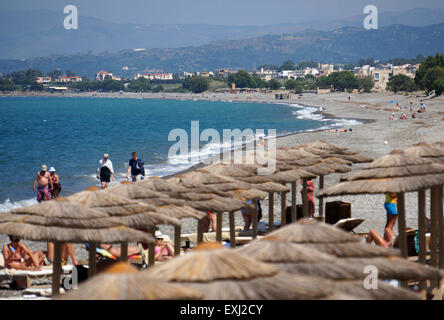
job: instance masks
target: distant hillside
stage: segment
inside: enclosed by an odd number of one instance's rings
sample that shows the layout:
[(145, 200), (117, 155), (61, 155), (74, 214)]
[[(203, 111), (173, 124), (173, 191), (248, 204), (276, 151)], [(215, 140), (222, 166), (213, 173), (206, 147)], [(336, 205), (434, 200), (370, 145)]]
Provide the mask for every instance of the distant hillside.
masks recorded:
[[(141, 48), (151, 49), (156, 48), (174, 48), (203, 45), (213, 41), (228, 39), (235, 40), (259, 37), (270, 34), (279, 35), (279, 34), (300, 32), (304, 30), (330, 31), (344, 27), (362, 27), (364, 14), (344, 19), (328, 21), (315, 21), (307, 23), (292, 23), (262, 26), (228, 26), (195, 24), (179, 25), (167, 24), (161, 25), (119, 24), (85, 16), (80, 11), (79, 30), (64, 30), (63, 25), (64, 16), (62, 12), (40, 11), (24, 12), (0, 12), (0, 58), (9, 59), (21, 59), (55, 54), (100, 53), (108, 51), (114, 53), (124, 49)], [(444, 22), (444, 10), (438, 9), (415, 9), (404, 12), (379, 12), (379, 23), (381, 27), (397, 24), (412, 26), (425, 26)]]
[[(344, 63), (355, 62), (361, 58), (366, 58), (370, 57), (382, 60), (398, 57), (413, 57), (420, 53), (424, 55), (433, 55), (438, 52), (444, 52), (444, 23), (425, 27), (413, 27), (398, 25), (372, 30), (348, 27), (330, 31), (316, 31), (312, 30), (282, 35), (270, 35), (242, 40), (220, 40), (202, 46), (167, 49), (155, 49), (139, 52), (128, 50), (121, 51), (115, 54), (110, 53), (97, 55), (90, 54), (60, 55), (49, 56), (24, 60), (0, 60), (0, 72), (6, 73), (15, 70), (31, 67), (47, 72), (59, 68), (64, 71), (68, 69), (80, 75), (92, 76), (100, 69), (111, 70), (118, 74), (129, 77), (137, 71), (156, 68), (172, 72), (187, 70), (213, 70), (220, 67), (241, 68), (253, 68), (265, 63), (280, 64), (285, 60), (291, 59), (297, 62), (304, 60), (312, 60), (325, 62)], [(133, 69), (122, 71), (122, 66), (128, 66)]]

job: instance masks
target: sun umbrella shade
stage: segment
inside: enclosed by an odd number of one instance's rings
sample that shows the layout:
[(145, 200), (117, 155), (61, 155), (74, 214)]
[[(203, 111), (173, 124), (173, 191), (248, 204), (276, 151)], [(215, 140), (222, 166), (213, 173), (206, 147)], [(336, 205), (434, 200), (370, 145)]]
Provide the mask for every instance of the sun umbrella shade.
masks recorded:
[(332, 226), (322, 223), (318, 223), (313, 220), (308, 220), (304, 219), (297, 222), (276, 230), (269, 234), (270, 237), (276, 237), (278, 240), (297, 243), (335, 243), (358, 242), (361, 240), (358, 236), (352, 235)]
[(4, 223), (0, 223), (0, 233), (18, 236), (22, 238), (34, 241), (66, 242), (83, 243), (97, 242), (108, 243), (137, 242), (139, 241), (148, 243), (155, 242), (151, 235), (129, 228), (123, 226), (106, 228), (80, 228), (60, 227), (36, 225), (28, 223), (14, 222), (6, 222)]
[(180, 285), (154, 279), (150, 279), (141, 273), (136, 269), (128, 265), (122, 266), (123, 263), (119, 263), (107, 269), (104, 273), (96, 276), (80, 285), (78, 289), (69, 291), (67, 294), (59, 296), (56, 300), (192, 300), (204, 298), (199, 291), (190, 289)]

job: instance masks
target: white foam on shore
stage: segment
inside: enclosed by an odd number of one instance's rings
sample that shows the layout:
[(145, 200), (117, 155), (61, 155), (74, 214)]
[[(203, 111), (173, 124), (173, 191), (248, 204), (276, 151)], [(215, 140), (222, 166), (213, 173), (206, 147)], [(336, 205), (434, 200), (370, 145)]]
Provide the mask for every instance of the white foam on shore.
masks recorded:
[(10, 201), (10, 199), (8, 198), (2, 203), (0, 203), (0, 212), (7, 212), (14, 209), (32, 205), (37, 204), (36, 198), (23, 200), (17, 201)]

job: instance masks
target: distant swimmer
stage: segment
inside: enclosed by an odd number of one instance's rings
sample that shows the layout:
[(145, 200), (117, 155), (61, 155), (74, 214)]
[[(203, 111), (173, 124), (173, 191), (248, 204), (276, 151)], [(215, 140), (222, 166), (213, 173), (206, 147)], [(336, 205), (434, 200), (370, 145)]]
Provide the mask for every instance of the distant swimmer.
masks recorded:
[(47, 171), (47, 167), (46, 165), (42, 165), (41, 167), (41, 171), (37, 172), (34, 182), (33, 189), (33, 191), (36, 191), (36, 186), (38, 182), (37, 191), (37, 200), (38, 202), (51, 200), (50, 187), (52, 190), (53, 186), (53, 183), (50, 177), (50, 173)]
[(59, 176), (55, 173), (56, 171), (54, 167), (50, 167), (49, 171), (53, 186), (51, 190), (51, 194), (53, 199), (54, 199), (58, 198), (59, 194), (61, 191), (61, 187), (60, 180)]
[(96, 175), (98, 179), (100, 179), (102, 188), (106, 188), (108, 187), (111, 180), (115, 181), (114, 180), (114, 173), (113, 166), (111, 160), (109, 160), (109, 156), (106, 152), (103, 157), (103, 159), (100, 159), (99, 162)]
[(131, 174), (131, 178), (133, 182), (137, 181), (138, 180), (143, 180), (145, 177), (145, 173), (144, 164), (143, 160), (138, 158), (137, 152), (133, 152), (132, 155), (132, 159), (130, 159), (127, 173), (126, 178), (129, 179), (129, 175)]

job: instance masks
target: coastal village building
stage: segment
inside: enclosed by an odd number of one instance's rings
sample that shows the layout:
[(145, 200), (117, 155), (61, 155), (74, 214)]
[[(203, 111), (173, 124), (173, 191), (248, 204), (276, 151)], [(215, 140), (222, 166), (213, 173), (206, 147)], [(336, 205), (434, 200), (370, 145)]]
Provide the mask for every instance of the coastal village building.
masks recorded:
[(235, 73), (237, 72), (232, 70), (231, 70), (224, 68), (225, 69), (220, 69), (216, 70), (216, 75), (224, 78), (228, 78), (230, 74)]
[(141, 74), (139, 73), (134, 76), (135, 81), (136, 80), (140, 78), (144, 78), (148, 80), (173, 80), (173, 73), (157, 73), (152, 72), (154, 73), (147, 73)]
[(411, 78), (415, 78), (416, 68), (410, 65), (398, 66), (394, 66), (390, 65), (383, 65), (376, 67), (369, 67), (369, 76), (373, 79), (375, 83), (374, 90), (381, 92), (382, 91), (386, 91), (389, 80), (394, 76), (401, 74), (403, 74)]
[(56, 82), (64, 83), (77, 82), (81, 82), (82, 80), (82, 78), (78, 76), (69, 76), (71, 77), (65, 76), (62, 76), (58, 77)]
[(52, 78), (48, 76), (43, 76), (45, 77), (36, 77), (36, 82), (40, 84), (45, 84), (50, 83), (52, 82)]
[(101, 81), (105, 80), (107, 77), (111, 77), (112, 79), (113, 73), (106, 71), (99, 71), (96, 75), (96, 80)]

